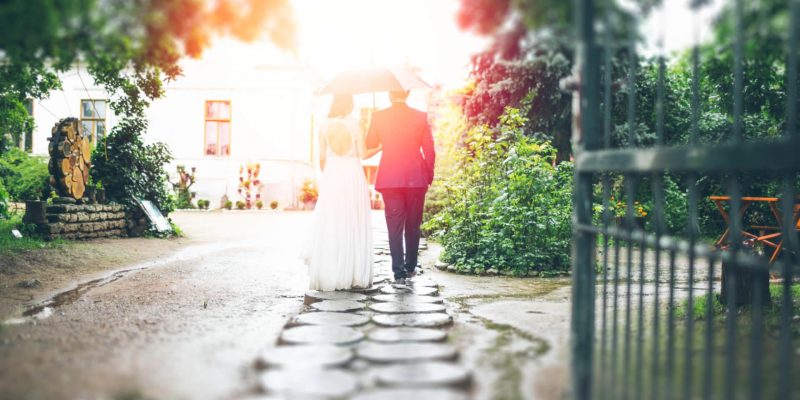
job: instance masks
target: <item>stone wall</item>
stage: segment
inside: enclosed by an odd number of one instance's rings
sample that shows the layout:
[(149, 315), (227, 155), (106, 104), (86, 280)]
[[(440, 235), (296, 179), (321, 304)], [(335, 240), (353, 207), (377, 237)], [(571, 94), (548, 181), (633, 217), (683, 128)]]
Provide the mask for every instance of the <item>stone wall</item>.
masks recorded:
[(64, 204), (48, 205), (44, 202), (27, 202), (24, 222), (35, 224), (38, 232), (47, 240), (57, 239), (82, 240), (88, 239), (112, 237), (125, 237), (129, 235), (126, 229), (126, 214), (123, 206), (114, 204), (105, 205), (99, 204), (88, 204), (84, 205)]

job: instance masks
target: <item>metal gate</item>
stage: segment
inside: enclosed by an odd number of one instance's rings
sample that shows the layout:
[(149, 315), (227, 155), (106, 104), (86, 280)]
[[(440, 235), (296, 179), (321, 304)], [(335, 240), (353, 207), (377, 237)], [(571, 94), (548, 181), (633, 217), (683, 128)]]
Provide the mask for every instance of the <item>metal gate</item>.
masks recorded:
[[(698, 49), (692, 51), (691, 99), (691, 130), (688, 144), (665, 146), (664, 113), (671, 109), (664, 97), (664, 67), (659, 68), (655, 102), (657, 133), (654, 146), (633, 146), (638, 100), (632, 89), (627, 99), (628, 147), (611, 147), (611, 95), (619, 84), (633, 86), (638, 59), (631, 50), (627, 77), (612, 77), (611, 56), (621, 40), (610, 33), (609, 1), (576, 0), (578, 93), (574, 105), (573, 141), (575, 149), (572, 318), (571, 327), (571, 386), (574, 399), (677, 399), (800, 398), (800, 317), (796, 313), (798, 263), (797, 184), (800, 167), (800, 137), (797, 130), (799, 0), (786, 0), (788, 20), (785, 78), (786, 112), (782, 136), (768, 140), (743, 139), (743, 91), (745, 56), (745, 33), (742, 27), (743, 7), (758, 7), (758, 1), (731, 0), (733, 61), (730, 66), (732, 85), (732, 129), (727, 139), (710, 145), (697, 139), (698, 126), (703, 118), (700, 102)], [(753, 251), (746, 244), (765, 234), (749, 231), (740, 218), (748, 203), (742, 182), (755, 176), (768, 176), (780, 183), (781, 192), (775, 205), (779, 228), (770, 238), (782, 237), (775, 261)], [(687, 221), (685, 233), (669, 236), (664, 228), (664, 176), (679, 173), (688, 189)], [(698, 206), (713, 194), (729, 197), (723, 203), (729, 233), (720, 248), (698, 232)], [(634, 217), (635, 191), (644, 183), (650, 186), (654, 205), (649, 228), (637, 225)], [(625, 217), (615, 221), (610, 214), (612, 179), (624, 181)], [(699, 193), (696, 182), (710, 175), (725, 183), (725, 193)], [(737, 282), (752, 290), (750, 304), (735, 306), (744, 289)], [(669, 21), (672, 29), (692, 29), (685, 21)], [(720, 300), (727, 304), (720, 310), (716, 304)], [(705, 305), (705, 315), (694, 312)], [(725, 282), (725, 298), (720, 296)]]

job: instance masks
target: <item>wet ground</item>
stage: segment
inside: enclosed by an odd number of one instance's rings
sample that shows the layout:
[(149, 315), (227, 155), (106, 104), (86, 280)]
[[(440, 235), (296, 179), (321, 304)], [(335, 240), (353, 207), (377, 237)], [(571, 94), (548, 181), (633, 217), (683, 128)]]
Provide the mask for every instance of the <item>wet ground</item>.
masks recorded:
[[(119, 272), (101, 278), (33, 311), (30, 316), (14, 315), (0, 328), (0, 399), (202, 399), (235, 398), (252, 390), (254, 356), (265, 346), (274, 343), (286, 321), (301, 310), (306, 284), (305, 269), (296, 256), (308, 230), (310, 213), (234, 212), (226, 213), (176, 213), (173, 217), (188, 235), (184, 245), (153, 260), (118, 266)], [(476, 399), (562, 398), (566, 382), (566, 346), (569, 319), (569, 279), (526, 279), (475, 277), (442, 273), (430, 268), (426, 272), (439, 283), (456, 323), (450, 330), (450, 339), (461, 351), (461, 361), (474, 371), (474, 390)], [(438, 257), (438, 249), (433, 244), (422, 260), (430, 267)], [(381, 214), (376, 214), (375, 223), (382, 223)]]
[(306, 283), (303, 266), (294, 256), (307, 228), (309, 213), (175, 213), (174, 218), (192, 239), (193, 243), (148, 265), (146, 269), (124, 273), (122, 277), (85, 291), (71, 302), (42, 313), (40, 317), (4, 325), (0, 334), (0, 399), (53, 399), (162, 398), (211, 399), (233, 397), (242, 387), (243, 375), (249, 373), (254, 354), (267, 343), (273, 341), (288, 317), (300, 308)]
[[(544, 400), (565, 398), (568, 383), (567, 352), (570, 308), (569, 299), (570, 293), (569, 278), (537, 278), (483, 277), (440, 272), (432, 268), (429, 272), (430, 276), (440, 284), (440, 293), (448, 299), (455, 322), (450, 334), (451, 338), (462, 351), (462, 361), (473, 370), (474, 399), (540, 399)], [(440, 250), (436, 244), (431, 244), (429, 251), (423, 256), (423, 262), (428, 265), (435, 264)]]

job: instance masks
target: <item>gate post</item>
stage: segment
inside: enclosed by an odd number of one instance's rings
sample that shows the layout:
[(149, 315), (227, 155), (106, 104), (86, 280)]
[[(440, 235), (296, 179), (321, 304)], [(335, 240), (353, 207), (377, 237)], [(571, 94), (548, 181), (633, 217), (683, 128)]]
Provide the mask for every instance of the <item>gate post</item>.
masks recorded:
[(594, 0), (575, 0), (576, 21), (578, 44), (576, 51), (575, 75), (578, 81), (578, 91), (573, 94), (573, 146), (576, 155), (573, 215), (572, 283), (571, 350), (571, 395), (573, 399), (580, 400), (590, 399), (592, 394), (594, 325), (595, 247), (595, 235), (584, 228), (591, 226), (592, 220), (592, 192), (593, 174), (581, 171), (580, 158), (580, 151), (598, 148), (600, 142), (598, 113), (599, 107), (599, 58), (594, 39), (593, 27), (595, 8)]

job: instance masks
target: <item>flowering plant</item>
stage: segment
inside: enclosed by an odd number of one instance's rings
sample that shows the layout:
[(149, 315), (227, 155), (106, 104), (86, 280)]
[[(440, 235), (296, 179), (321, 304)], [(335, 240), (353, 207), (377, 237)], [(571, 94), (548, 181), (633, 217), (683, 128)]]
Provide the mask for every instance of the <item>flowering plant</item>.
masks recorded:
[(300, 192), (299, 199), (304, 203), (313, 202), (318, 199), (318, 189), (316, 183), (311, 179), (306, 179), (301, 187)]
[(260, 163), (248, 163), (248, 164), (241, 166), (239, 172), (239, 186), (237, 191), (244, 199), (245, 208), (250, 209), (253, 205), (252, 198), (254, 192), (256, 201), (260, 200), (260, 196), (261, 182), (259, 177), (260, 171)]
[[(610, 202), (610, 207), (613, 212), (615, 217), (625, 217), (627, 214), (627, 202), (624, 200), (619, 200), (612, 196), (611, 195)], [(651, 208), (649, 204), (645, 203), (646, 204), (641, 203), (638, 201), (634, 201), (633, 209), (633, 213), (634, 217), (646, 217), (649, 213)]]

